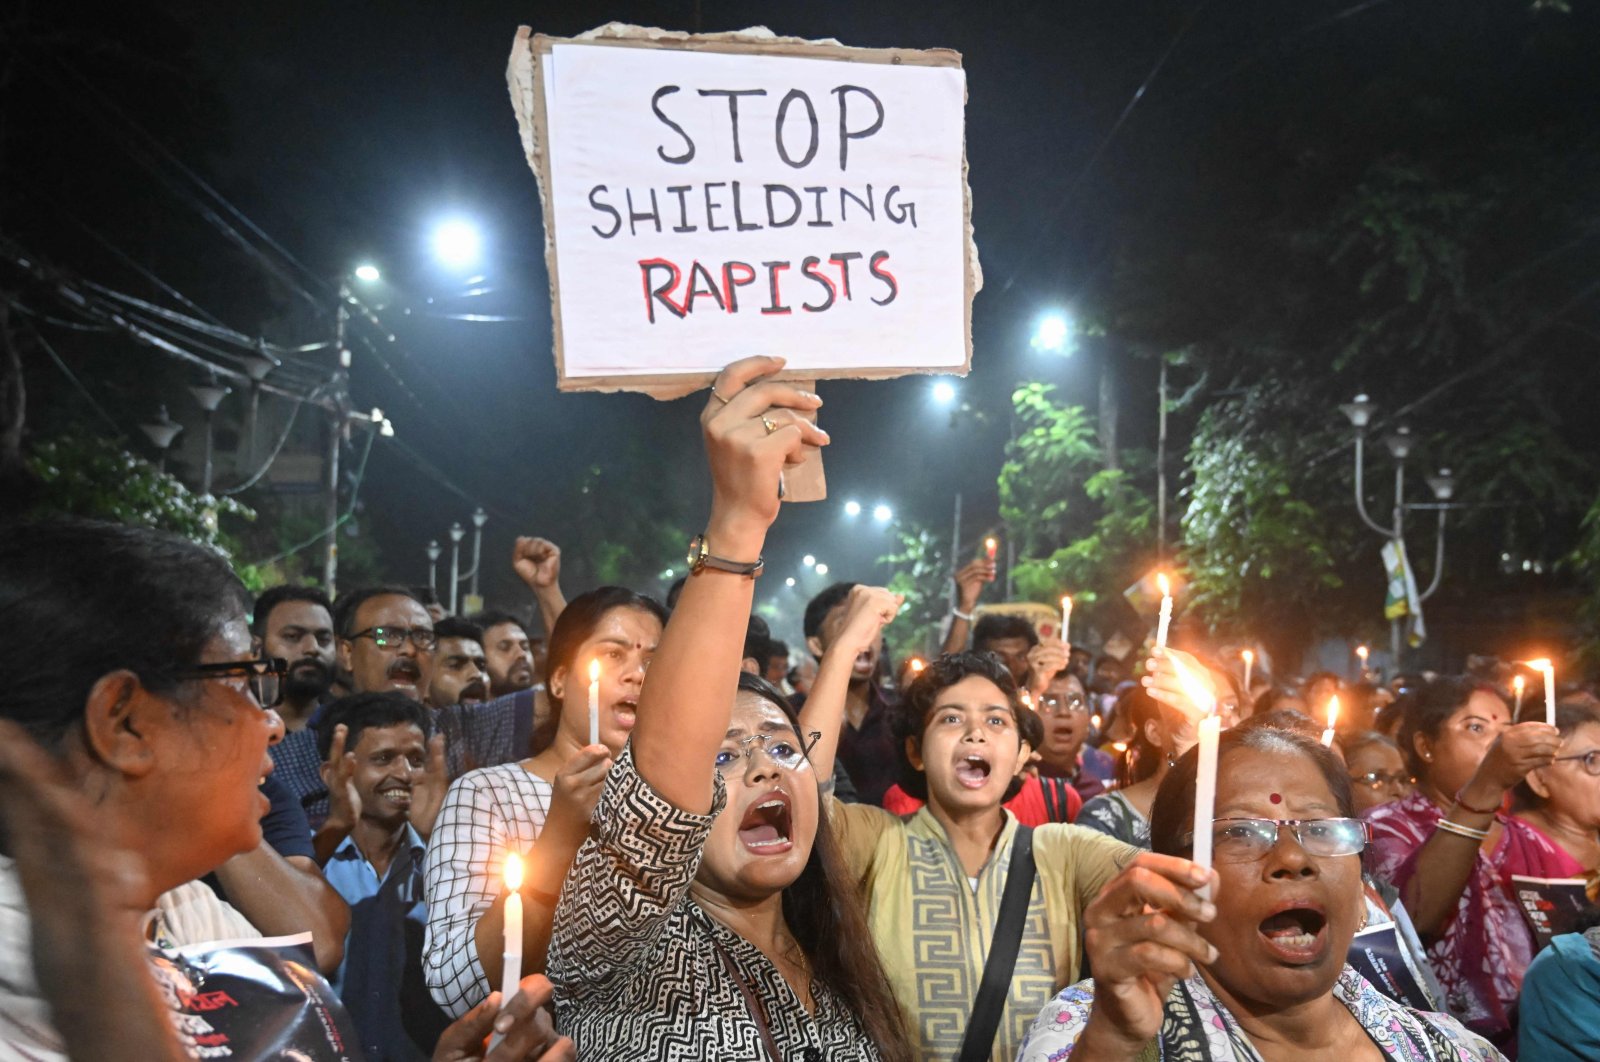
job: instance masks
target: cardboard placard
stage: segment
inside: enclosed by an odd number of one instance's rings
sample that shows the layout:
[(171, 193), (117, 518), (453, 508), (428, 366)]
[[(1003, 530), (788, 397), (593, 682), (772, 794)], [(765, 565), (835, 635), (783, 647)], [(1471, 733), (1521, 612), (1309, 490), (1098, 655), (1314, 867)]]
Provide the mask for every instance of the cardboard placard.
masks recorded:
[(538, 179), (544, 215), (558, 385), (563, 390), (635, 390), (670, 399), (707, 385), (725, 364), (755, 353), (787, 357), (786, 379), (885, 378), (915, 373), (965, 374), (971, 361), (971, 299), (982, 283), (971, 231), (964, 139), (965, 78), (957, 52), (865, 48), (776, 36), (764, 29), (696, 36), (611, 24), (570, 40), (518, 31), (507, 76), (529, 163)]

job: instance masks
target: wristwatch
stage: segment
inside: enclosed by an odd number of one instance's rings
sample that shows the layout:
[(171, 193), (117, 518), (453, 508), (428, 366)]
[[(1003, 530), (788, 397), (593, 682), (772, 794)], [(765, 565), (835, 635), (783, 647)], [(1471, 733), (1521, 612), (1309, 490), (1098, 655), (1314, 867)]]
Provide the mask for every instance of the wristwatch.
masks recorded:
[(696, 573), (705, 568), (710, 568), (755, 578), (761, 573), (764, 567), (764, 558), (759, 558), (752, 563), (734, 561), (715, 556), (709, 553), (707, 539), (703, 533), (694, 537), (690, 542), (687, 559), (690, 573)]

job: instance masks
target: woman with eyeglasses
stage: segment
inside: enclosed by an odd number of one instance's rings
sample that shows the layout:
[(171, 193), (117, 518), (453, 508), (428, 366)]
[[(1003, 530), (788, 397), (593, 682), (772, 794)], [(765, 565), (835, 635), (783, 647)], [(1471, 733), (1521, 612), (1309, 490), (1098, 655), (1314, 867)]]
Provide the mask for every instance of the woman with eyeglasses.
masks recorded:
[(1402, 798), (1410, 792), (1413, 780), (1397, 743), (1385, 734), (1367, 729), (1339, 739), (1338, 743), (1344, 755), (1352, 788), (1356, 814), (1362, 815), (1378, 805)]
[(1443, 678), (1425, 682), (1406, 700), (1399, 743), (1418, 782), (1411, 794), (1369, 810), (1365, 817), (1374, 830), (1368, 869), (1397, 888), (1421, 938), (1452, 1013), (1506, 1051), (1514, 1051), (1513, 1015), (1524, 974), (1534, 955), (1534, 939), (1511, 887), (1512, 875), (1546, 878), (1574, 877), (1582, 869), (1573, 858), (1527, 822), (1503, 812), (1507, 796), (1533, 770), (1550, 767), (1563, 741), (1560, 732), (1542, 721), (1513, 722), (1504, 696), (1494, 685), (1466, 678)]
[[(542, 971), (561, 884), (584, 837), (607, 774), (634, 726), (644, 675), (666, 620), (666, 611), (656, 600), (621, 587), (601, 587), (578, 596), (563, 609), (550, 635), (548, 660), (551, 714), (531, 742), (539, 752), (531, 757), (467, 772), (448, 788), (430, 839), (426, 876), (428, 923), (423, 954), (424, 977), (437, 1004), (455, 1016), (480, 1003), (501, 980), (505, 898), (504, 873), (507, 856), (514, 853), (528, 860), (523, 888), (523, 965), (527, 970)], [(594, 688), (599, 742), (591, 743), (590, 688)], [(590, 664), (597, 665), (596, 681), (590, 682)]]
[[(6, 826), (0, 865), (0, 1057), (59, 1062), (166, 1062), (191, 1057), (176, 1036), (185, 987), (171, 976), (173, 949), (261, 935), (198, 879), (262, 842), (261, 819), (268, 807), (258, 783), (274, 769), (267, 749), (284, 734), (274, 706), (286, 662), (256, 657), (246, 617), (248, 594), (221, 555), (176, 536), (148, 529), (74, 520), (50, 520), (0, 527), (0, 697), (1, 790)], [(498, 1010), (499, 999), (448, 1028), (433, 1057), (441, 1062), (480, 1057)], [(490, 1053), (486, 1062), (518, 1062), (544, 1052), (549, 1028), (535, 1029), (533, 983), (523, 982), (508, 1048)], [(332, 989), (308, 971), (306, 1006), (332, 998)], [(548, 1057), (569, 1057), (570, 1042)]]
[(1515, 817), (1531, 826), (1573, 859), (1585, 876), (1600, 870), (1600, 714), (1582, 705), (1561, 705), (1557, 712), (1557, 726), (1562, 738), (1560, 750), (1549, 766), (1532, 769), (1513, 791), (1513, 809)]
[(1053, 677), (1035, 707), (1043, 726), (1038, 772), (1041, 777), (1062, 779), (1070, 783), (1085, 801), (1099, 795), (1115, 782), (1116, 764), (1112, 757), (1088, 744), (1091, 727), (1091, 715), (1084, 687), (1077, 674), (1063, 669)]
[[(1151, 813), (1152, 850), (1103, 890), (1086, 914), (1086, 945), (1095, 977), (1064, 990), (1041, 1011), (1018, 1058), (1022, 1062), (1053, 1062), (1070, 1057), (1112, 1062), (1152, 1059), (1227, 1062), (1316, 1058), (1453, 1062), (1501, 1059), (1493, 1047), (1447, 1016), (1411, 1011), (1386, 997), (1343, 961), (1364, 914), (1360, 856), (1367, 843), (1367, 824), (1354, 817), (1348, 778), (1337, 756), (1306, 735), (1267, 726), (1226, 731), (1219, 740), (1211, 873), (1190, 862), (1198, 752), (1186, 752), (1162, 781)], [(1210, 883), (1209, 900), (1196, 889)]]
[(821, 785), (832, 771), (814, 771), (804, 752), (812, 737), (800, 733), (786, 699), (757, 677), (740, 675), (743, 646), (768, 529), (779, 512), (783, 471), (829, 439), (811, 420), (820, 398), (769, 378), (784, 367), (781, 358), (752, 357), (731, 364), (716, 377), (700, 418), (714, 489), (706, 532), (692, 541), (690, 573), (652, 661), (630, 738), (606, 776), (589, 831), (561, 888), (547, 970), (556, 988), (558, 1027), (582, 1046), (585, 1059), (906, 1059), (903, 1027), (822, 808)]

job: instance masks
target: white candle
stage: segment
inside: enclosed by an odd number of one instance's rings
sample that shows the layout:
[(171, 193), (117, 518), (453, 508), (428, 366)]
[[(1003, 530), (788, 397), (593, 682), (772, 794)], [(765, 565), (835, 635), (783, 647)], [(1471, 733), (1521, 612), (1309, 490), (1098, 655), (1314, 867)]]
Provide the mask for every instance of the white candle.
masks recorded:
[(1156, 641), (1156, 649), (1161, 650), (1166, 647), (1173, 603), (1170, 591), (1170, 585), (1166, 573), (1158, 573), (1157, 581), (1162, 594)]
[(1072, 598), (1065, 594), (1061, 599), (1062, 616), (1060, 637), (1063, 642), (1070, 645), (1069, 631), (1072, 608)]
[[(1212, 859), (1212, 837), (1215, 797), (1218, 747), (1221, 720), (1216, 714), (1210, 714), (1198, 724), (1198, 756), (1193, 831), (1192, 860), (1209, 871)], [(1210, 888), (1208, 884), (1197, 891), (1204, 900), (1209, 898)]]
[(1518, 719), (1524, 698), (1525, 688), (1525, 678), (1521, 674), (1514, 676), (1512, 682), (1514, 699), (1513, 722)]
[(1365, 681), (1369, 654), (1369, 649), (1364, 643), (1356, 647), (1355, 652), (1359, 660), (1359, 664), (1358, 681)]
[(993, 562), (997, 559), (998, 542), (996, 538), (992, 537), (985, 538), (985, 545), (987, 560)]
[(1247, 703), (1253, 703), (1251, 696), (1251, 683), (1254, 655), (1253, 650), (1246, 648), (1241, 653), (1244, 665), (1243, 678), (1243, 694)]
[(1330, 697), (1326, 712), (1327, 726), (1321, 737), (1321, 744), (1326, 747), (1331, 747), (1335, 738), (1335, 727), (1340, 708), (1340, 702), (1336, 694)]
[(1538, 671), (1542, 672), (1544, 680), (1546, 715), (1546, 722), (1552, 726), (1556, 726), (1556, 708), (1554, 670), (1552, 661), (1546, 658), (1542, 658), (1534, 660), (1526, 661), (1526, 666)]
[(599, 744), (599, 690), (600, 662), (596, 659), (591, 661), (589, 668), (590, 683), (588, 693), (588, 705), (590, 728), (589, 736), (591, 745)]
[[(502, 1010), (507, 1006), (518, 990), (521, 978), (523, 927), (523, 908), (519, 891), (523, 877), (523, 864), (520, 855), (512, 851), (506, 857), (504, 868), (504, 880), (508, 894), (504, 905), (503, 920), (503, 964), (501, 984)], [(497, 1032), (491, 1040), (489, 1050), (493, 1051), (504, 1038)]]

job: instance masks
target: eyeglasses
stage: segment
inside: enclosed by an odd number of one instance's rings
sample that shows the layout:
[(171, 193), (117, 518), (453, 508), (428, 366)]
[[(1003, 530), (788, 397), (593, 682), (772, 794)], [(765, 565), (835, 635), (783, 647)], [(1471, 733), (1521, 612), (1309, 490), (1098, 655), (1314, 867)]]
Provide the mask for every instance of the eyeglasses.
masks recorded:
[(433, 629), (419, 627), (375, 626), (350, 635), (351, 640), (364, 637), (370, 637), (378, 649), (400, 648), (408, 638), (419, 651), (430, 652), (435, 649), (438, 643), (438, 636)]
[(1553, 762), (1574, 761), (1582, 761), (1584, 772), (1592, 776), (1600, 776), (1600, 750), (1591, 750), (1584, 753), (1554, 758)]
[(242, 676), (246, 679), (248, 690), (259, 707), (265, 710), (278, 704), (281, 692), (281, 680), (288, 670), (288, 662), (281, 658), (262, 658), (258, 659), (196, 665), (192, 667), (168, 673), (176, 681), (214, 680)]
[[(1364, 786), (1373, 790), (1377, 790), (1389, 785), (1393, 785), (1405, 787), (1414, 785), (1416, 781), (1415, 777), (1403, 771), (1388, 773), (1377, 771), (1371, 771), (1358, 776), (1349, 776), (1352, 784)], [(1600, 774), (1600, 765), (1590, 773)]]
[(1078, 694), (1073, 694), (1064, 696), (1046, 694), (1039, 699), (1038, 706), (1038, 713), (1045, 715), (1059, 715), (1088, 712), (1084, 697)]
[[(1277, 845), (1280, 829), (1288, 828), (1301, 848), (1309, 855), (1324, 857), (1355, 855), (1363, 851), (1370, 839), (1370, 827), (1363, 819), (1335, 818), (1304, 820), (1282, 820), (1247, 818), (1218, 818), (1213, 823), (1213, 861), (1217, 863), (1247, 863), (1263, 859)], [(1188, 834), (1186, 843), (1192, 844), (1193, 834)]]
[(821, 736), (820, 732), (812, 731), (808, 742), (803, 746), (799, 744), (797, 738), (784, 734), (754, 734), (730, 742), (718, 750), (714, 761), (719, 774), (725, 775), (738, 768), (741, 761), (748, 761), (758, 747), (781, 769), (794, 770), (807, 762), (808, 755)]

